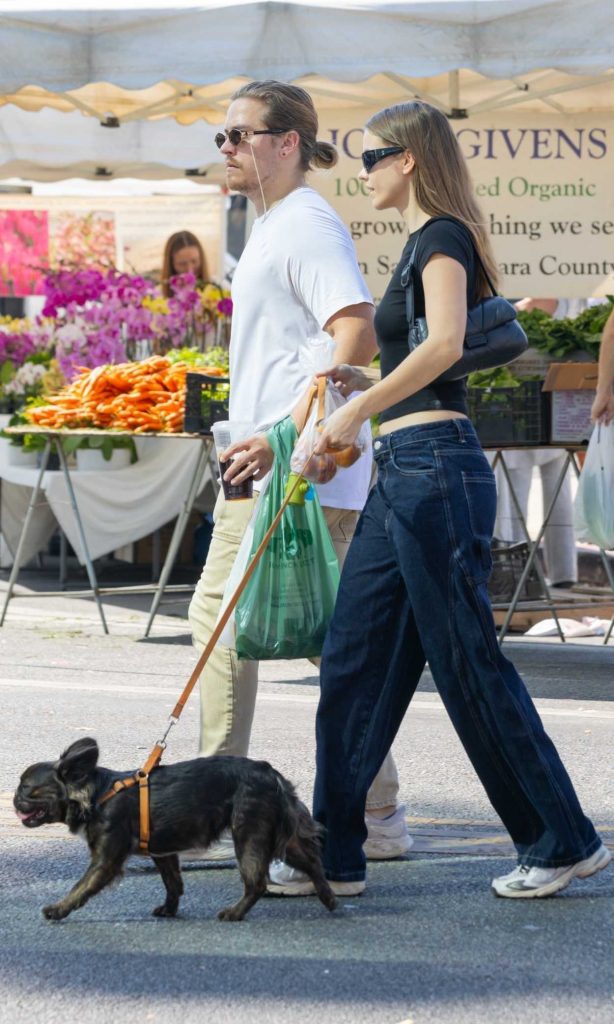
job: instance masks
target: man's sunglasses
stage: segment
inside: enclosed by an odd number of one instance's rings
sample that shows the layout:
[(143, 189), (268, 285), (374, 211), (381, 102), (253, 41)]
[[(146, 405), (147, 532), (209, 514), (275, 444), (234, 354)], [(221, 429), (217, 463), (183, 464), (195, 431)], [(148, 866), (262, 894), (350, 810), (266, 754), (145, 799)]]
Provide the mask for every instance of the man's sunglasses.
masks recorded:
[(219, 150), (227, 140), (232, 146), (236, 147), (249, 136), (256, 135), (272, 135), (285, 133), (287, 129), (282, 129), (244, 130), (236, 128), (232, 128), (229, 130), (225, 130), (216, 134), (214, 138), (215, 144)]
[(363, 151), (362, 156), (363, 167), (367, 173), (370, 173), (374, 166), (380, 161), (386, 157), (393, 155), (400, 154), (405, 151), (403, 147), (395, 146), (386, 147)]

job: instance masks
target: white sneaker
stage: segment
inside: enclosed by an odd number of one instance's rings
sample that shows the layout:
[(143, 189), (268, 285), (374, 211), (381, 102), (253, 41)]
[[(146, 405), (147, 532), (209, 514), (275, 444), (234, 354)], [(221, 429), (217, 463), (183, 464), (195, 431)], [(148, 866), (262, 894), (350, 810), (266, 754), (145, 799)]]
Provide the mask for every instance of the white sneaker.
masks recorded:
[(612, 855), (609, 849), (602, 844), (591, 857), (567, 866), (556, 868), (547, 868), (519, 866), (507, 875), (495, 878), (492, 883), (492, 887), (498, 896), (513, 898), (536, 898), (549, 896), (565, 888), (575, 877), (584, 879), (605, 868), (611, 861)]
[[(269, 867), (269, 882), (266, 889), (269, 894), (283, 896), (302, 896), (315, 895), (314, 885), (308, 876), (302, 872), (289, 866), (282, 861), (274, 860)], [(340, 896), (356, 896), (365, 891), (365, 880), (344, 882), (329, 880), (329, 884), (334, 894)]]
[(181, 863), (194, 861), (205, 862), (229, 862), (236, 863), (236, 857), (233, 839), (230, 831), (226, 831), (220, 836), (219, 840), (215, 841), (207, 848), (203, 848), (183, 851), (180, 855)]
[(413, 845), (413, 840), (408, 832), (406, 822), (406, 805), (399, 805), (390, 817), (382, 819), (373, 816), (367, 811), (364, 818), (368, 829), (368, 836), (363, 846), (363, 850), (368, 860), (385, 860), (405, 856)]

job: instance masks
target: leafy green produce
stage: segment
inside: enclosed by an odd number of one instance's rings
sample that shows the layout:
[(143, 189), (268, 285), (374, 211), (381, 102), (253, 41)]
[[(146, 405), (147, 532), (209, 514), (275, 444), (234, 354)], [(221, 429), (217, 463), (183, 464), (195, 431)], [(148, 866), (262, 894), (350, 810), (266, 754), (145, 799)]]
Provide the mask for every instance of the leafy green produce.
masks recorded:
[[(518, 319), (526, 333), (531, 347), (546, 354), (554, 361), (567, 361), (579, 352), (587, 352), (593, 360), (597, 360), (602, 331), (614, 305), (614, 296), (608, 296), (608, 301), (588, 308), (580, 313), (577, 317), (554, 320), (549, 314), (537, 309), (526, 312), (522, 311), (518, 313)], [(493, 388), (518, 387), (524, 381), (542, 379), (539, 375), (516, 377), (509, 365), (471, 374), (467, 380), (470, 388)]]
[(166, 354), (168, 359), (174, 363), (179, 362), (183, 362), (195, 367), (205, 366), (218, 367), (228, 372), (228, 350), (220, 346), (215, 346), (202, 351), (198, 349), (189, 347), (184, 347), (176, 349), (172, 349)]
[(492, 369), (474, 372), (468, 376), (468, 386), (474, 388), (487, 388), (516, 387), (520, 386), (521, 382), (518, 378), (514, 376), (508, 366), (503, 366)]
[(574, 318), (553, 319), (549, 314), (537, 309), (528, 312), (522, 311), (518, 313), (518, 319), (527, 334), (529, 345), (547, 354), (556, 360), (568, 358), (574, 352), (587, 351), (593, 359), (597, 358), (601, 334), (614, 304), (614, 297), (608, 296), (608, 302), (589, 307)]

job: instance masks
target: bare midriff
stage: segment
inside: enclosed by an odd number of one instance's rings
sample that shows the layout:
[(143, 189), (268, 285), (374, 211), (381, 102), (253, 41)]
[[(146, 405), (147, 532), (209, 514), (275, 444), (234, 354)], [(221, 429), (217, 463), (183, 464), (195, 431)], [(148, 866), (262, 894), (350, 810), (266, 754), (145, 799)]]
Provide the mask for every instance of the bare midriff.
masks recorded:
[(451, 419), (468, 418), (465, 414), (457, 411), (447, 410), (428, 410), (408, 414), (380, 424), (379, 429), (380, 434), (387, 434), (404, 428)]

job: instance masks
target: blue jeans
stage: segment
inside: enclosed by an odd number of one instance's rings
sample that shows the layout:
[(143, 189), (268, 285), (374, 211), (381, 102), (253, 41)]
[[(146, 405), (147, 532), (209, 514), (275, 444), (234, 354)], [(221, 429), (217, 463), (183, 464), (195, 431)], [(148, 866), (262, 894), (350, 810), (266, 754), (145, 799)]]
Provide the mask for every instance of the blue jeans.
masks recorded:
[(469, 420), (454, 419), (402, 429), (377, 439), (374, 449), (379, 479), (368, 499), (345, 562), (334, 616), (325, 642), (321, 666), (321, 697), (317, 717), (317, 768), (313, 814), (327, 828), (323, 861), (328, 878), (347, 881), (364, 879), (365, 795), (395, 736), (428, 660), (434, 682), (458, 735), (494, 807), (512, 837), (522, 864), (545, 867), (567, 866), (593, 854), (601, 841), (582, 811), (569, 778), (520, 677), (498, 646), (486, 585), (491, 567), (490, 547), (496, 508), (495, 480)]

